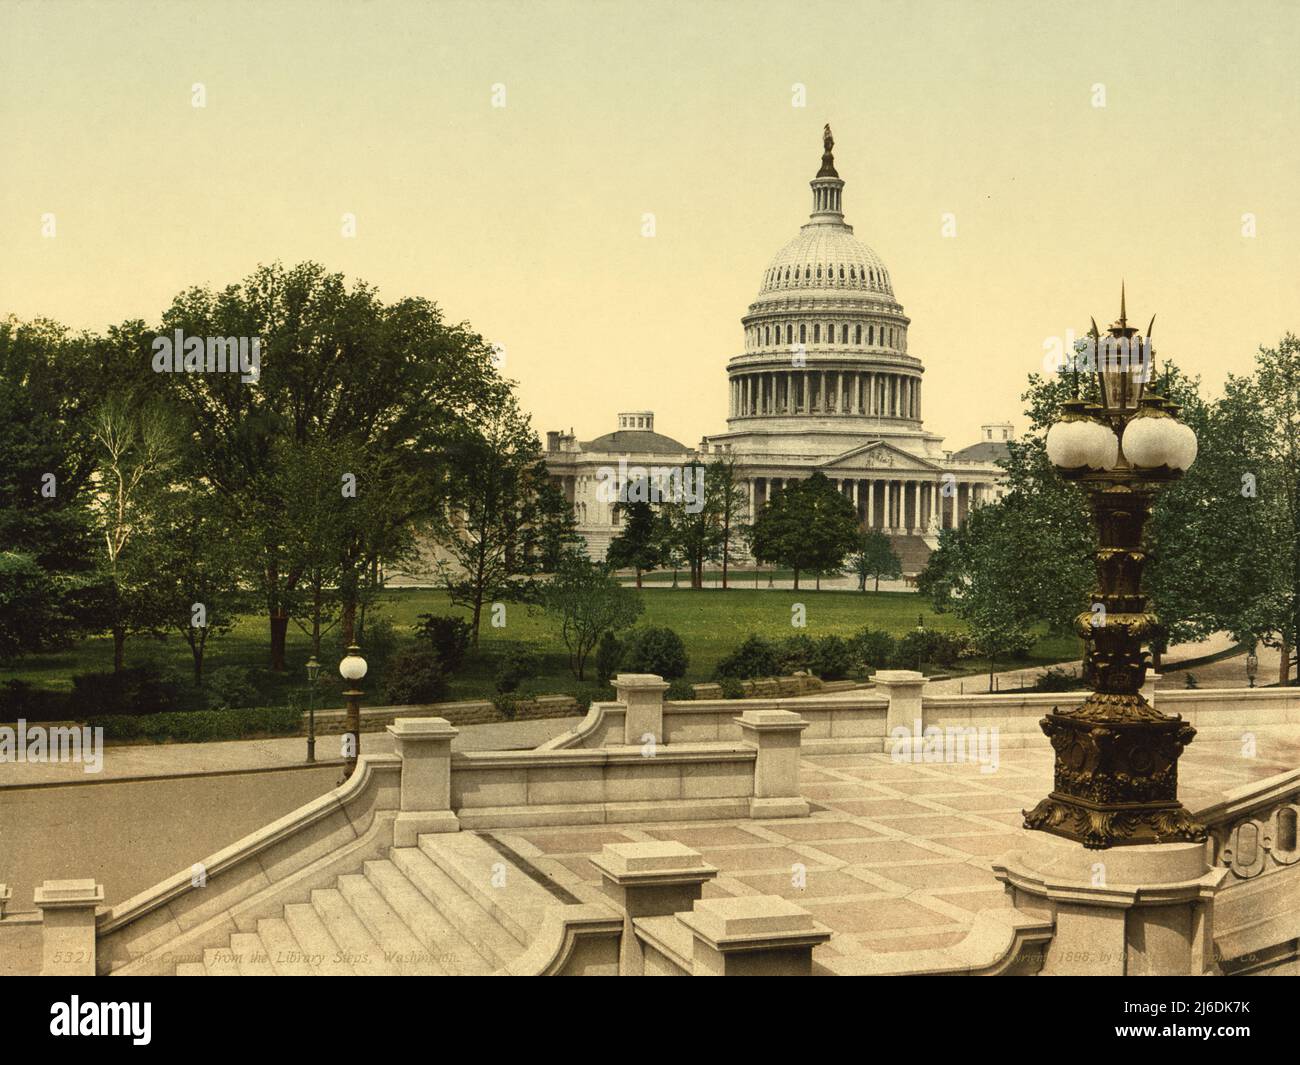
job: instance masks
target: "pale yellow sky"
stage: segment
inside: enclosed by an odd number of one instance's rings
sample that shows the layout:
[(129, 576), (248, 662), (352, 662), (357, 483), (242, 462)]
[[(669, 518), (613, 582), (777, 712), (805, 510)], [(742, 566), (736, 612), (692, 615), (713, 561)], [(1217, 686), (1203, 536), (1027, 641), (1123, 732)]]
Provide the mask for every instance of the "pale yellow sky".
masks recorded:
[[(726, 360), (741, 348), (740, 317), (756, 293), (764, 266), (806, 218), (824, 121), (833, 124), (847, 219), (885, 261), (912, 325), (909, 350), (926, 361), (925, 421), (955, 448), (973, 442), (981, 421), (1022, 418), (1018, 399), (1027, 373), (1042, 364), (1044, 339), (1114, 317), (1122, 276), (1135, 319), (1158, 312), (1155, 345), (1218, 388), (1226, 372), (1248, 370), (1254, 348), (1300, 328), (1300, 74), (1300, 5), (1293, 3), (740, 3), (600, 3), (120, 2), (0, 1), (0, 311), (94, 328), (135, 316), (154, 322), (180, 288), (237, 281), (261, 261), (314, 259), (380, 286), (384, 296), (426, 295), (500, 344), (538, 430), (574, 426), (583, 439), (614, 429), (617, 410), (655, 409), (658, 429), (691, 444), (726, 427)], [(343, 212), (356, 214), (357, 237), (340, 236)], [(944, 212), (956, 215), (956, 239), (940, 235)], [(206, 86), (207, 108), (191, 107), (193, 83)], [(657, 235), (640, 235), (644, 212), (656, 214)], [(55, 213), (57, 237), (41, 236), (44, 213)], [(806, 85), (806, 108), (791, 106), (794, 84)], [(506, 107), (492, 108), (493, 84), (505, 84)], [(1242, 236), (1244, 214), (1255, 215), (1257, 236)], [(1105, 108), (1093, 107), (1095, 83), (1105, 84)]]

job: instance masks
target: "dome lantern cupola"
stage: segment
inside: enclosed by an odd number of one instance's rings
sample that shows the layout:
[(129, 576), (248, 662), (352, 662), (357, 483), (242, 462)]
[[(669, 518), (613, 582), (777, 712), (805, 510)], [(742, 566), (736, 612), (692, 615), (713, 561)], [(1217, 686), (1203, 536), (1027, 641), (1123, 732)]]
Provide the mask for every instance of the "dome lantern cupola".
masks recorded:
[(839, 176), (834, 166), (833, 151), (834, 141), (829, 124), (824, 127), (823, 137), (824, 151), (820, 170), (810, 184), (813, 191), (813, 209), (809, 222), (816, 223), (843, 224), (842, 197), (843, 181)]

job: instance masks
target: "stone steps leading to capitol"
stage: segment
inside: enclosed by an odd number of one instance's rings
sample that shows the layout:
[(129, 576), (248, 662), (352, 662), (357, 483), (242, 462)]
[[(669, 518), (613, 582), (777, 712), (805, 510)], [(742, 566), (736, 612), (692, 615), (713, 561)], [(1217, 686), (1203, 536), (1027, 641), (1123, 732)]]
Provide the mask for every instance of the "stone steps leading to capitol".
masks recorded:
[(204, 949), (201, 961), (182, 962), (175, 967), (176, 976), (314, 975), (484, 975), (507, 966), (524, 952), (550, 909), (563, 903), (473, 832), (420, 836), (417, 847), (391, 848), (388, 858), (366, 861), (360, 871), (338, 876), (333, 887), (313, 890), (309, 901), (285, 904), (281, 916), (258, 920), (255, 932), (233, 933), (227, 944)]

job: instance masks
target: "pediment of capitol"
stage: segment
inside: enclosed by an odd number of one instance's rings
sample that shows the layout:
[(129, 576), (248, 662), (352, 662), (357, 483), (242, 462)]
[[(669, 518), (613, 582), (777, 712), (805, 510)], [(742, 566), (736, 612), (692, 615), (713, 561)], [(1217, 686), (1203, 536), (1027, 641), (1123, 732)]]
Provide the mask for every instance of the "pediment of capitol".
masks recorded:
[(885, 441), (874, 441), (850, 450), (815, 467), (828, 475), (833, 472), (838, 474), (861, 473), (867, 474), (882, 471), (904, 474), (928, 474), (937, 478), (942, 476), (945, 471), (944, 466), (909, 453)]

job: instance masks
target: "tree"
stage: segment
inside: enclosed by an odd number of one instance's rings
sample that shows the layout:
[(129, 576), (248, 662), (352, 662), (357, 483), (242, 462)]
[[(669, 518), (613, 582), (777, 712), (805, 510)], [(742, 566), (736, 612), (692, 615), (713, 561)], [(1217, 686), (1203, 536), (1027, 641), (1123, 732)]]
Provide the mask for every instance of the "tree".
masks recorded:
[(727, 590), (730, 556), (747, 534), (744, 519), (748, 512), (748, 494), (746, 483), (739, 478), (737, 461), (732, 453), (726, 453), (708, 464), (706, 471), (706, 489), (710, 497), (712, 509), (721, 528), (721, 588)]
[(47, 571), (30, 555), (5, 551), (0, 553), (0, 664), (8, 664), (27, 653), (51, 649), (60, 643), (67, 620), (64, 611), (63, 597), (56, 578)]
[(721, 558), (724, 541), (724, 532), (720, 512), (720, 496), (709, 492), (707, 467), (699, 463), (691, 463), (673, 477), (676, 482), (670, 489), (660, 508), (664, 524), (664, 534), (674, 553), (689, 567), (692, 590), (702, 590), (705, 563)]
[(888, 537), (877, 529), (861, 530), (854, 552), (849, 556), (849, 564), (858, 578), (859, 590), (865, 591), (868, 578), (875, 578), (875, 591), (879, 591), (880, 578), (895, 579), (902, 575), (901, 562)]
[(561, 627), (561, 636), (569, 652), (569, 663), (576, 679), (583, 680), (587, 657), (607, 632), (614, 632), (632, 625), (643, 610), (643, 603), (637, 593), (622, 586), (605, 563), (594, 562), (575, 550), (566, 555), (555, 575), (540, 588), (540, 604), (545, 613), (558, 620)]
[(131, 396), (112, 396), (92, 416), (92, 438), (96, 447), (95, 486), (90, 507), (103, 550), (101, 558), (105, 581), (104, 622), (114, 641), (114, 670), (119, 673), (124, 665), (124, 645), (130, 632), (158, 630), (163, 624), (161, 607), (154, 593), (158, 587), (144, 576), (144, 567), (129, 566), (128, 549), (147, 552), (147, 539), (154, 534), (154, 512), (178, 461), (179, 436), (169, 412), (154, 400), (143, 401)]
[(204, 476), (247, 514), (245, 533), (256, 545), (256, 578), (269, 620), (271, 668), (283, 670), (286, 631), (305, 571), (291, 553), (290, 532), (284, 521), (283, 471), (274, 442), (347, 444), (357, 468), (357, 502), (366, 501), (368, 520), (355, 522), (340, 546), (339, 593), (345, 636), (378, 563), (402, 558), (409, 549), (412, 527), (446, 518), (458, 445), (472, 426), (501, 404), (509, 388), (492, 367), (493, 347), (465, 326), (447, 324), (435, 304), (411, 297), (386, 305), (372, 288), (309, 262), (288, 268), (279, 263), (260, 267), (242, 281), (218, 292), (198, 287), (179, 294), (162, 318), (164, 334), (180, 329), (184, 336), (258, 339), (261, 367), (254, 381), (239, 373), (175, 373), (165, 375), (186, 414), (194, 451)]
[[(95, 631), (101, 626), (93, 613), (94, 603), (102, 602), (95, 565), (97, 540), (88, 503), (97, 459), (90, 416), (111, 383), (119, 388), (118, 375), (98, 371), (104, 354), (93, 336), (71, 336), (65, 328), (46, 319), (25, 324), (12, 316), (0, 321), (0, 506), (0, 546), (29, 560), (21, 564), (11, 561), (4, 579), (16, 582), (7, 589), (16, 601), (26, 601), (32, 613), (19, 638), (25, 652), (56, 648), (80, 632)], [(39, 608), (26, 597), (37, 591), (55, 598)], [(58, 616), (60, 622), (51, 628), (38, 620)]]
[(237, 535), (238, 519), (209, 485), (193, 484), (167, 491), (156, 503), (149, 535), (138, 541), (127, 559), (132, 582), (155, 607), (160, 624), (181, 634), (191, 652), (195, 685), (202, 685), (204, 660), (208, 639), (229, 632), (245, 603), (239, 580), (242, 550)]
[(662, 546), (658, 532), (654, 510), (651, 504), (641, 500), (614, 504), (627, 519), (618, 535), (612, 539), (606, 553), (606, 562), (614, 569), (632, 568), (635, 572), (637, 589), (642, 588), (642, 573), (654, 570), (661, 562)]
[(502, 406), (487, 414), (477, 431), (461, 440), (453, 493), (458, 510), (448, 520), (440, 537), (455, 564), (442, 566), (443, 579), (453, 603), (468, 608), (475, 647), (478, 643), (483, 605), (499, 598), (516, 599), (527, 598), (527, 587), (518, 579), (539, 573), (546, 562), (564, 562), (549, 557), (572, 536), (573, 520), (568, 507), (555, 505), (558, 494), (550, 482), (540, 450), (540, 442), (512, 396)]
[(858, 534), (858, 520), (852, 503), (819, 471), (808, 478), (785, 485), (758, 514), (753, 526), (752, 547), (756, 560), (783, 566), (794, 570), (794, 588), (798, 590), (800, 573), (805, 570), (828, 572), (841, 570), (847, 554), (854, 548)]
[(939, 548), (931, 558), (935, 571), (930, 573), (922, 594), (929, 594), (937, 612), (953, 612), (968, 624), (975, 647), (989, 659), (990, 690), (998, 656), (1029, 647), (1032, 641), (1031, 628), (1041, 618), (1033, 584), (1035, 577), (1024, 564), (1025, 553), (1036, 549), (1028, 526), (1018, 520), (1009, 507), (990, 505), (973, 509), (962, 528), (942, 530)]
[[(1255, 387), (1247, 397), (1260, 417), (1251, 438), (1258, 442), (1254, 453), (1242, 448), (1234, 494), (1247, 502), (1248, 531), (1242, 553), (1242, 571), (1251, 593), (1238, 612), (1238, 623), (1282, 650), (1280, 683), (1289, 684), (1290, 664), (1300, 636), (1300, 339), (1288, 332), (1274, 348), (1261, 348), (1256, 357)], [(1230, 380), (1230, 397), (1243, 387)]]

